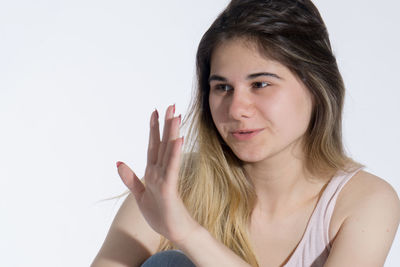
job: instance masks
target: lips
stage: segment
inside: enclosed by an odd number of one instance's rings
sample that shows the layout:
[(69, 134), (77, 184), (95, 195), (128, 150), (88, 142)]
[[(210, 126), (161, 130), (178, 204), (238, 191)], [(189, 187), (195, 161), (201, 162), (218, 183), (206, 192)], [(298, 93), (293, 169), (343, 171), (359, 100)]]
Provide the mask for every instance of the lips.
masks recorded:
[(241, 129), (243, 130), (239, 130), (232, 132), (233, 137), (238, 140), (241, 141), (248, 140), (252, 138), (257, 135), (257, 134), (263, 130), (264, 129)]
[(264, 130), (262, 129), (244, 129), (235, 131), (231, 132), (234, 134), (246, 134), (254, 132)]

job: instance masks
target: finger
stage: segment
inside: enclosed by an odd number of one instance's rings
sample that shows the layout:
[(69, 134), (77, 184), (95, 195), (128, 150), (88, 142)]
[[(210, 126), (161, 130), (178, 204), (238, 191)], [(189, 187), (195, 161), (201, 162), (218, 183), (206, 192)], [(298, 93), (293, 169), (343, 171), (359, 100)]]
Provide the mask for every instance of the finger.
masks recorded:
[(157, 163), (161, 165), (162, 163), (163, 156), (166, 149), (167, 144), (169, 137), (169, 132), (171, 121), (174, 115), (175, 109), (175, 105), (172, 105), (167, 108), (165, 116), (165, 120), (164, 124), (162, 141), (161, 141), (158, 154)]
[(138, 177), (136, 175), (126, 164), (122, 163), (117, 163), (118, 167), (117, 166), (119, 176), (120, 176), (123, 182), (129, 189), (133, 194), (138, 201), (141, 197), (141, 196), (145, 190), (145, 187)]
[(167, 158), (168, 159), (166, 165), (167, 167), (165, 171), (166, 175), (165, 176), (165, 182), (169, 184), (173, 184), (176, 185), (178, 180), (180, 164), (181, 153), (181, 149), (184, 141), (184, 137), (182, 137), (170, 142), (172, 143), (171, 147), (168, 152), (169, 154)]
[(159, 150), (160, 142), (159, 122), (158, 121), (159, 116), (157, 110), (156, 110), (152, 112), (150, 127), (149, 142), (147, 156), (147, 165), (156, 164)]
[(167, 145), (166, 151), (163, 156), (162, 165), (163, 166), (165, 167), (166, 166), (171, 153), (170, 150), (171, 150), (171, 146), (173, 146), (173, 142), (172, 141), (177, 139), (179, 136), (179, 128), (181, 120), (181, 114), (179, 117), (173, 118), (172, 122), (171, 122), (169, 138)]

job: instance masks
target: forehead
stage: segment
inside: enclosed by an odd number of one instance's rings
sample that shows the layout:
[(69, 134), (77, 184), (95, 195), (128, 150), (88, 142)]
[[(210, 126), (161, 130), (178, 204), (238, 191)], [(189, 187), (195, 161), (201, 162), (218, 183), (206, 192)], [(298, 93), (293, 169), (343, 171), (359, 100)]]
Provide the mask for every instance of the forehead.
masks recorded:
[(210, 67), (210, 73), (213, 74), (222, 72), (248, 72), (265, 70), (274, 71), (285, 71), (286, 67), (277, 61), (268, 57), (263, 53), (260, 52), (260, 50), (256, 44), (243, 39), (235, 39), (231, 40), (225, 41), (215, 47), (211, 56)]

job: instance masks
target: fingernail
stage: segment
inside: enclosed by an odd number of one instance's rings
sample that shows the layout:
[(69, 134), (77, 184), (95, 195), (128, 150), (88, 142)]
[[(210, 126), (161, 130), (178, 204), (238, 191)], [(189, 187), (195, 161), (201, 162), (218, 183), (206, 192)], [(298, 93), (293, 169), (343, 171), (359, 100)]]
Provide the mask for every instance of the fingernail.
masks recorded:
[(173, 106), (173, 114), (175, 114), (175, 103)]
[(179, 126), (181, 123), (181, 113), (179, 116)]
[(157, 121), (159, 118), (159, 116), (157, 108), (156, 110), (155, 108)]
[(151, 119), (151, 126), (154, 126), (158, 120), (158, 113), (156, 109), (155, 110), (155, 115), (153, 111), (153, 113)]
[(119, 161), (118, 160), (116, 164), (117, 168), (124, 162)]

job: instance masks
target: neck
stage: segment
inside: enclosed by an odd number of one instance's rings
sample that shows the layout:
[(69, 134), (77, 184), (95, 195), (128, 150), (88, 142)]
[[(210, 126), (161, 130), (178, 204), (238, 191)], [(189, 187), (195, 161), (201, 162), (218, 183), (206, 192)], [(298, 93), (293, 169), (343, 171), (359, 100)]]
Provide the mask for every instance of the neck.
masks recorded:
[(301, 157), (295, 157), (290, 153), (276, 155), (259, 162), (253, 163), (245, 163), (244, 168), (249, 178), (252, 182), (256, 191), (257, 199), (255, 211), (266, 217), (271, 219), (285, 216), (315, 200), (318, 196), (322, 187), (328, 181), (325, 179), (315, 179), (306, 171), (304, 161)]

